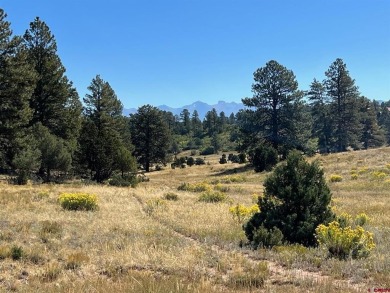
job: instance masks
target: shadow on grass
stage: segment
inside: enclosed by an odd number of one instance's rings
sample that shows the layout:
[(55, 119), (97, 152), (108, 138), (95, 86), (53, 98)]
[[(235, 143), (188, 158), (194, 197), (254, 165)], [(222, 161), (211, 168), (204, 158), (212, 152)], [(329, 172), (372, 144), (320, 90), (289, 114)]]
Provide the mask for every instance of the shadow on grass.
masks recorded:
[(245, 165), (231, 169), (226, 170), (210, 175), (213, 176), (223, 176), (237, 174), (243, 173), (248, 171), (252, 171), (254, 170), (252, 166), (249, 164), (247, 164)]

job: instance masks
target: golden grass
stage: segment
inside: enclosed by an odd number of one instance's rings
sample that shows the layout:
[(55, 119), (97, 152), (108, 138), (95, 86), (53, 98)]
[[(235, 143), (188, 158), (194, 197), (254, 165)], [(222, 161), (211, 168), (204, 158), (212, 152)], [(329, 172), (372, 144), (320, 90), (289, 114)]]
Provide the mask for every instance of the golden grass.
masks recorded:
[[(251, 251), (238, 245), (246, 240), (240, 223), (233, 219), (228, 207), (239, 203), (248, 206), (253, 204), (253, 194), (261, 194), (266, 173), (257, 174), (243, 165), (229, 163), (222, 165), (218, 163), (219, 156), (207, 156), (206, 165), (189, 167), (182, 169), (166, 169), (149, 173), (150, 181), (142, 183), (135, 189), (94, 185), (86, 186), (80, 184), (15, 186), (0, 183), (0, 291), (41, 292), (258, 292), (367, 292), (368, 288), (390, 288), (390, 200), (389, 166), (390, 160), (390, 147), (381, 149), (328, 155), (311, 158), (320, 160), (327, 178), (332, 174), (338, 174), (343, 177), (342, 182), (329, 183), (333, 196), (333, 205), (337, 213), (346, 212), (355, 215), (365, 212), (371, 219), (366, 228), (373, 232), (377, 247), (368, 259), (343, 261), (326, 258), (326, 253), (317, 248), (284, 247), (272, 250)], [(58, 202), (58, 196), (63, 192), (70, 193), (79, 192), (97, 194), (99, 208), (95, 211), (64, 211)], [(199, 202), (199, 193), (176, 190), (184, 182), (193, 184), (205, 182), (228, 196), (228, 201), (217, 203)], [(20, 261), (11, 257), (12, 247), (20, 247), (23, 252)], [(177, 200), (165, 200), (168, 193), (177, 194)], [(374, 179), (372, 172), (386, 173)], [(358, 174), (358, 179), (351, 179), (351, 173)]]

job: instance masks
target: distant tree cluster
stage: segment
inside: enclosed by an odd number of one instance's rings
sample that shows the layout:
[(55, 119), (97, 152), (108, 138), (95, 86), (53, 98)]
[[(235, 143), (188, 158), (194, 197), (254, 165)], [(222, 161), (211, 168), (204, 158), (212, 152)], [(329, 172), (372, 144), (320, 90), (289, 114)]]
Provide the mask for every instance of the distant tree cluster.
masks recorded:
[(241, 100), (248, 108), (237, 114), (237, 121), (240, 131), (238, 137), (240, 150), (248, 152), (255, 167), (260, 171), (267, 169), (267, 161), (271, 158), (271, 166), (276, 163), (273, 148), (278, 156), (285, 157), (290, 150), (297, 149), (310, 155), (318, 151), (322, 153), (341, 152), (351, 149), (366, 149), (370, 147), (378, 147), (388, 143), (390, 138), (389, 115), (389, 102), (380, 104), (360, 95), (354, 80), (350, 76), (346, 66), (342, 59), (336, 59), (325, 73), (326, 77), (322, 83), (314, 79), (309, 90), (305, 92), (298, 90), (298, 84), (292, 71), (272, 60), (267, 63), (265, 67), (257, 69), (254, 74), (254, 82), (252, 86), (253, 97)]

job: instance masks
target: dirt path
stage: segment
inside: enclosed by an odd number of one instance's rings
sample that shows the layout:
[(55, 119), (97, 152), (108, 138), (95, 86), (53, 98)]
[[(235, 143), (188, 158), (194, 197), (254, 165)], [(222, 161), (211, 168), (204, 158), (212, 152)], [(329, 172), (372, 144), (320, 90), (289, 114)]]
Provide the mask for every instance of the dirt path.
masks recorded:
[[(201, 241), (195, 237), (186, 235), (182, 232), (177, 230), (173, 227), (161, 221), (159, 218), (152, 214), (148, 214), (146, 211), (145, 205), (140, 197), (133, 193), (133, 196), (139, 205), (141, 213), (154, 219), (162, 226), (173, 233), (177, 237), (184, 239), (195, 245), (208, 249), (219, 255), (233, 252), (238, 253), (247, 259), (251, 264), (258, 264), (266, 261), (270, 275), (266, 281), (266, 285), (274, 285), (297, 284), (301, 281), (308, 281), (312, 283), (322, 283), (331, 282), (336, 287), (343, 288), (347, 287), (358, 292), (366, 292), (367, 284), (363, 283), (352, 283), (351, 280), (345, 280), (335, 279), (328, 275), (324, 275), (320, 272), (314, 272), (306, 270), (293, 268), (289, 269), (286, 268), (274, 261), (266, 260), (261, 260), (255, 257), (252, 251), (248, 250), (230, 250), (215, 244), (209, 245)], [(212, 275), (216, 273), (210, 270), (207, 275)], [(222, 278), (227, 277), (228, 276), (222, 276)]]

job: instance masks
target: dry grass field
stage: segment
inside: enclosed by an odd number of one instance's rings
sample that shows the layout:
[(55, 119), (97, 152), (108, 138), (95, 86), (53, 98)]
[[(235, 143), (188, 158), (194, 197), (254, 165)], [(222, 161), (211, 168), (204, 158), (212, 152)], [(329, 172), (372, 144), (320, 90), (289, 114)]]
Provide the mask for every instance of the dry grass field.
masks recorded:
[[(351, 152), (311, 158), (320, 160), (328, 179), (333, 174), (342, 175), (342, 182), (329, 183), (333, 194), (333, 207), (337, 213), (346, 212), (354, 216), (364, 211), (371, 219), (365, 229), (374, 233), (376, 247), (367, 259), (342, 261), (326, 257), (326, 252), (318, 248), (306, 248), (299, 246), (283, 246), (268, 250), (261, 249), (253, 251), (241, 244), (246, 240), (240, 224), (229, 214), (229, 207), (238, 203), (248, 205), (253, 204), (253, 194), (262, 194), (262, 185), (267, 173), (257, 173), (243, 165), (229, 163), (224, 165), (218, 163), (219, 156), (206, 157), (208, 164), (180, 169), (166, 169), (149, 173), (150, 181), (139, 184), (137, 188), (123, 188), (77, 183), (58, 185), (39, 185), (15, 186), (4, 183), (0, 185), (0, 291), (31, 292), (264, 292), (367, 292), (369, 288), (390, 288), (390, 147), (374, 150)], [(95, 211), (66, 211), (58, 204), (58, 196), (64, 192), (84, 192), (97, 194), (99, 208)], [(208, 188), (222, 190), (229, 198), (221, 203), (207, 203), (198, 200), (201, 193), (177, 190), (182, 183), (201, 183)], [(167, 193), (176, 195), (178, 200), (166, 200)]]

